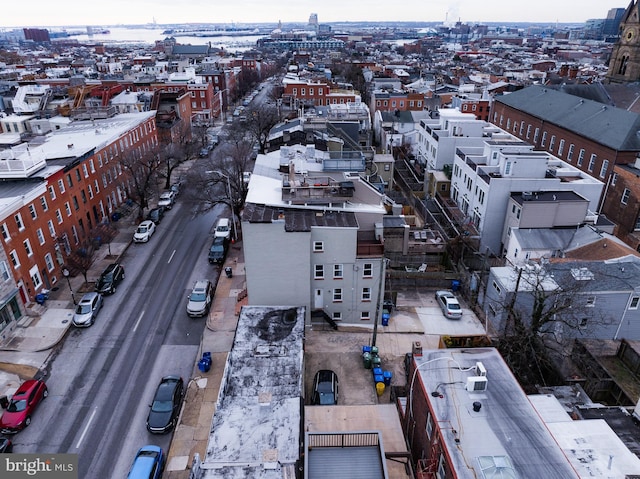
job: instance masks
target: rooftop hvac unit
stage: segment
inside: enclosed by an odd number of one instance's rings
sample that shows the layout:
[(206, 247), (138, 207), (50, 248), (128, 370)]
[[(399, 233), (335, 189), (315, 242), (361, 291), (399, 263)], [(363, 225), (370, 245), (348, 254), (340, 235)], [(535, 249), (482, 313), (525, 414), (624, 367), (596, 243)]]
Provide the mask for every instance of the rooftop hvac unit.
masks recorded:
[(485, 391), (487, 388), (487, 384), (488, 382), (486, 376), (472, 376), (467, 378), (466, 389), (467, 391), (474, 392)]
[(476, 362), (476, 368), (475, 366), (476, 376), (485, 377), (487, 372), (482, 362)]

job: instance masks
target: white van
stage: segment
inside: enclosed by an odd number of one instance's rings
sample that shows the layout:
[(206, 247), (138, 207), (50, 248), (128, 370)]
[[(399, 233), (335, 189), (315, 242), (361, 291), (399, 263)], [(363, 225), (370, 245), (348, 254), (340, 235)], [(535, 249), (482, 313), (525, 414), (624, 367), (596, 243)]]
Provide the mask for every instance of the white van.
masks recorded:
[(216, 222), (214, 237), (222, 237), (228, 240), (231, 238), (231, 222), (229, 218), (221, 218)]

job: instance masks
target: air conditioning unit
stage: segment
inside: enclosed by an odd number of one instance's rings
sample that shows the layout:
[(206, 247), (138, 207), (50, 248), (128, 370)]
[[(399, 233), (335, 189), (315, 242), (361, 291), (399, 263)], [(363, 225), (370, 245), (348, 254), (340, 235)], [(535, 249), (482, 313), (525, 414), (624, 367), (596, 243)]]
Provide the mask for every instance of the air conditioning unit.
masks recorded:
[(475, 373), (476, 371), (476, 376), (486, 377), (486, 375), (487, 371), (482, 362), (476, 362)]
[(488, 382), (486, 376), (472, 376), (467, 378), (466, 389), (468, 391), (473, 392), (486, 391)]

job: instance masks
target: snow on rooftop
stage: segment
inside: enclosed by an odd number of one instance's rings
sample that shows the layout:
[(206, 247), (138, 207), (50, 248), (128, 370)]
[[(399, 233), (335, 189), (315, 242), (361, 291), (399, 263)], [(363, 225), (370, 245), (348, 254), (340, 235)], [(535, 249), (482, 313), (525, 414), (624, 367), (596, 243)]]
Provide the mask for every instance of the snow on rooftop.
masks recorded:
[(299, 456), (303, 387), (303, 342), (305, 309), (301, 307), (272, 307), (244, 306), (241, 312), (232, 349), (228, 357), (219, 397), (212, 423), (211, 434), (202, 466), (204, 478), (222, 477), (234, 479), (250, 477), (260, 479), (283, 478), (283, 470), (292, 470)]

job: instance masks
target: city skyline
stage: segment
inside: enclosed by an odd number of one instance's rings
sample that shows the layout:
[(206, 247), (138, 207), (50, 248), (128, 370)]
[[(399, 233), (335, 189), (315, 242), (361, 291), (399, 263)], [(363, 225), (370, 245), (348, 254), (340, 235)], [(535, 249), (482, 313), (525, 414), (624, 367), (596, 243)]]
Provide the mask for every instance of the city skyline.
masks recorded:
[[(335, 0), (326, 0), (322, 4), (289, 0), (277, 0), (268, 4), (259, 0), (240, 0), (222, 5), (213, 5), (205, 0), (190, 0), (180, 3), (179, 9), (173, 0), (144, 0), (132, 3), (121, 0), (113, 0), (97, 13), (95, 9), (88, 9), (86, 1), (72, 0), (53, 2), (43, 0), (33, 0), (26, 6), (14, 1), (3, 7), (3, 17), (0, 21), (0, 28), (122, 25), (139, 24), (213, 23), (222, 24), (239, 23), (306, 23), (311, 13), (317, 13), (319, 23), (352, 22), (362, 21), (377, 22), (395, 22), (412, 21), (454, 23), (459, 20), (464, 23), (515, 22), (550, 23), (582, 23), (593, 18), (605, 18), (611, 8), (627, 8), (629, 0), (591, 0), (564, 2), (541, 0), (535, 2), (486, 0), (482, 3), (475, 0), (440, 0), (422, 1), (408, 0), (394, 7), (380, 0), (368, 1), (365, 8), (360, 2), (346, 3)], [(207, 10), (211, 11), (211, 15), (203, 14)]]

